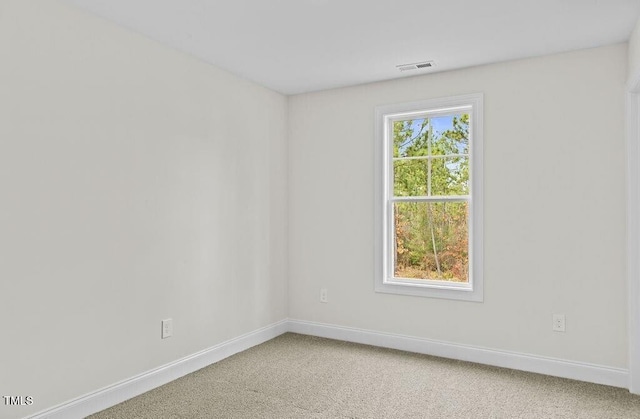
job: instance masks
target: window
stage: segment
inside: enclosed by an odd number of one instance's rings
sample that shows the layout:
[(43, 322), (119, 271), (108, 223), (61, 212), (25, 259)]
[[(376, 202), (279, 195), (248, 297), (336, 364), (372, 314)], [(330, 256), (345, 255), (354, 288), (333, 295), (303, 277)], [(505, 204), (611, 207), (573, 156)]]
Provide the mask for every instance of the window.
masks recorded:
[(376, 291), (391, 293), (476, 301), (483, 300), (482, 267), (483, 250), (482, 227), (482, 110), (483, 98), (482, 93), (403, 104), (376, 107)]

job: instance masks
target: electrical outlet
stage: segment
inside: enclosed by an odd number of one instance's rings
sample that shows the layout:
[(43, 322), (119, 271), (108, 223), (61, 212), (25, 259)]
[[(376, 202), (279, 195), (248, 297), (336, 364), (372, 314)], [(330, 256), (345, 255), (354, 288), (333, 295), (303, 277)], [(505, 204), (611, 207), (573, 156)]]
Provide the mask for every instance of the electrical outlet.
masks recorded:
[(552, 327), (553, 331), (561, 332), (565, 332), (565, 315), (563, 314), (554, 314), (553, 317), (553, 325)]
[(328, 301), (328, 296), (327, 289), (325, 288), (321, 288), (320, 293), (320, 302), (323, 303), (327, 303)]
[(162, 339), (164, 339), (172, 336), (173, 330), (173, 328), (172, 319), (164, 319), (166, 320), (162, 320), (162, 336), (161, 334)]

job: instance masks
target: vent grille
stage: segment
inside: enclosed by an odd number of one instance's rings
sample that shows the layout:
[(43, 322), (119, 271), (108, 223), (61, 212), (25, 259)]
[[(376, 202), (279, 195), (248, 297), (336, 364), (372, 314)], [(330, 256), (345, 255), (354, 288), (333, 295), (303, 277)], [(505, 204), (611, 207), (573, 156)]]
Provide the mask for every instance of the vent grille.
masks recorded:
[(397, 65), (398, 70), (402, 72), (421, 69), (429, 68), (434, 66), (436, 64), (432, 61), (424, 61), (426, 62), (422, 62), (407, 64)]

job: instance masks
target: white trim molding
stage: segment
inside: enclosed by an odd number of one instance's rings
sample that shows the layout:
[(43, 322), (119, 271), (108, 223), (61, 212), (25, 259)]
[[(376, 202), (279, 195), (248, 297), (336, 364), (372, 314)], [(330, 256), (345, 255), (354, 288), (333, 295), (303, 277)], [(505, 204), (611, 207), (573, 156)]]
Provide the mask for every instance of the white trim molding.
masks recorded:
[(115, 384), (30, 416), (33, 419), (67, 419), (82, 418), (113, 406), (184, 376), (233, 355), (270, 340), (288, 331), (288, 323), (286, 319), (281, 321), (240, 336), (176, 361)]
[(29, 419), (80, 419), (113, 406), (219, 361), (288, 332), (303, 334), (441, 357), (531, 372), (617, 387), (627, 388), (630, 381), (628, 370), (519, 353), (415, 337), (320, 323), (288, 319), (273, 324), (235, 338), (176, 361), (32, 415)]
[(628, 388), (628, 370), (616, 368), (520, 353), (504, 351), (421, 338), (326, 324), (296, 320), (289, 320), (289, 327), (290, 332), (376, 346), (447, 358), (543, 374), (553, 376), (618, 387)]
[(628, 360), (629, 364), (629, 378), (628, 387), (631, 393), (640, 394), (640, 214), (640, 173), (639, 168), (640, 158), (640, 73), (631, 76), (627, 85), (626, 106), (627, 110), (626, 125), (627, 186), (627, 269), (629, 308), (628, 322), (629, 350)]

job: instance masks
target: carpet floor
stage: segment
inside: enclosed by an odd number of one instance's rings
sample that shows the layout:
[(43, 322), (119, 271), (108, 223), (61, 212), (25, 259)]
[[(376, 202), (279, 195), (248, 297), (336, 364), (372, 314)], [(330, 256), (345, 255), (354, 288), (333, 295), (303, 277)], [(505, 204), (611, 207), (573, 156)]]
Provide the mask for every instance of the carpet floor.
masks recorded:
[(488, 366), (326, 339), (288, 333), (91, 416), (92, 419), (169, 418), (508, 418), (640, 418), (640, 398), (623, 389)]

